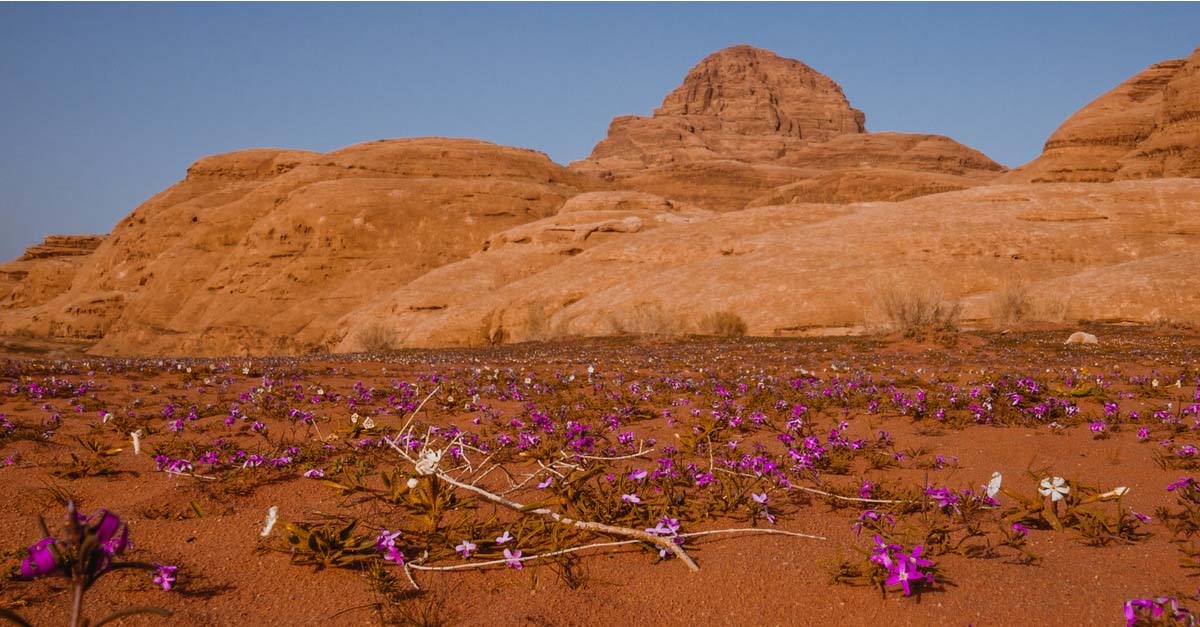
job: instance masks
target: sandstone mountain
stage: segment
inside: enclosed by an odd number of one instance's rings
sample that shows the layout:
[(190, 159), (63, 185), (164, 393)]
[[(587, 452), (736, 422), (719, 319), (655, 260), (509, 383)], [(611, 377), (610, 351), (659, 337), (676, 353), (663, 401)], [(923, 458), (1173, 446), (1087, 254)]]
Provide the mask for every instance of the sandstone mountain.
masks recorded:
[[(936, 191), (962, 189), (982, 183), (1003, 172), (1004, 168), (979, 152), (941, 136), (865, 132), (865, 113), (851, 107), (840, 86), (805, 64), (745, 45), (723, 49), (704, 59), (687, 74), (681, 86), (668, 95), (652, 117), (622, 116), (613, 119), (607, 135), (587, 159), (571, 164), (571, 169), (594, 174), (623, 188), (640, 190), (689, 201), (708, 209), (722, 211), (742, 209), (754, 198), (785, 193), (777, 188), (805, 180), (804, 199), (838, 202), (906, 198)], [(888, 180), (886, 191), (869, 182), (880, 169)]]
[(1200, 158), (1198, 56), (1155, 65), (1069, 118), (1036, 161), (1010, 173), (981, 153), (938, 135), (866, 132), (865, 115), (852, 107), (836, 83), (807, 66), (746, 45), (717, 52), (698, 64), (650, 117), (620, 116), (589, 158), (564, 168), (537, 152), (463, 139), (423, 138), (363, 143), (325, 154), (275, 149), (248, 150), (199, 159), (182, 181), (146, 201), (105, 236), (55, 236), (0, 268), (0, 335), (78, 342), (93, 353), (118, 355), (283, 353), (393, 346), (473, 345), (584, 335), (709, 332), (720, 317), (742, 320), (751, 334), (777, 335), (858, 332), (881, 323), (878, 303), (888, 290), (934, 291), (961, 305), (968, 324), (990, 324), (1006, 296), (1019, 292), (1033, 319), (1121, 321), (1200, 320), (1200, 291), (1190, 269), (1200, 264), (1200, 178)]
[(1154, 64), (1090, 103), (1063, 123), (1048, 139), (1041, 156), (1005, 177), (1006, 182), (1051, 182), (1070, 181), (1093, 182), (1148, 178), (1200, 176), (1200, 47), (1189, 58), (1172, 60)]
[(360, 144), (326, 154), (275, 150), (251, 150), (202, 159), (192, 166), (184, 180), (147, 201), (117, 225), (112, 234), (90, 255), (64, 291), (35, 306), (0, 310), (0, 332), (96, 342), (95, 351), (104, 353), (187, 354), (298, 352), (320, 347), (337, 318), (441, 265), (467, 257), (490, 234), (554, 214), (565, 200), (588, 188), (588, 181), (552, 163), (544, 154), (471, 140), (413, 139)]

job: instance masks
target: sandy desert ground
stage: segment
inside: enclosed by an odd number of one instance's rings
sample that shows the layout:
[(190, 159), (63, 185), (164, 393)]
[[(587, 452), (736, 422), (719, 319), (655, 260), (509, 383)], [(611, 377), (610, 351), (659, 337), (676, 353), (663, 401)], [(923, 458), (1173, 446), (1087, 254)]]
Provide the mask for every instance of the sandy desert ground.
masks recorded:
[[(131, 544), (118, 558), (177, 565), (175, 585), (166, 593), (147, 571), (119, 570), (104, 574), (84, 598), (93, 619), (127, 606), (160, 606), (174, 612), (174, 624), (728, 624), (1123, 624), (1126, 601), (1170, 596), (1195, 609), (1200, 493), (1188, 478), (1200, 469), (1200, 333), (1185, 327), (1093, 327), (1099, 345), (1065, 345), (1066, 330), (963, 334), (943, 344), (891, 337), (804, 339), (618, 339), (319, 358), (178, 359), (14, 358), (0, 362), (0, 485), (3, 570), (0, 603), (39, 624), (65, 621), (71, 597), (67, 579), (53, 576), (27, 581), (14, 576), (40, 536), (36, 516), (56, 528), (70, 499), (86, 513), (107, 508), (128, 525)], [(629, 538), (576, 528), (501, 506), (442, 477), (478, 486), (523, 505), (675, 538), (698, 572), (644, 540), (547, 557), (548, 552)], [(443, 451), (440, 461), (420, 469), (388, 443), (420, 462), (426, 451)], [(278, 521), (268, 536), (260, 535), (270, 507), (278, 507)], [(159, 617), (138, 617), (126, 624), (160, 624)], [(907, 594), (898, 571), (913, 580)], [(137, 455), (129, 434), (141, 433)]]

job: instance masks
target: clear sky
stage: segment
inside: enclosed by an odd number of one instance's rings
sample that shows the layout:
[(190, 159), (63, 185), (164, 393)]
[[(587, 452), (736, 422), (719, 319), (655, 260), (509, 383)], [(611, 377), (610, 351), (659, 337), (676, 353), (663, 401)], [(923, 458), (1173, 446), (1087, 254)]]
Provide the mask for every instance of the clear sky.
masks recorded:
[(152, 194), (183, 178), (187, 166), (200, 156), (249, 147), (276, 146), (324, 151), (371, 139), (412, 136), (465, 136), (540, 150), (561, 164), (586, 156), (616, 114), (649, 114), (702, 56), (729, 45), (748, 43), (803, 61), (841, 84), (853, 106), (866, 112), (868, 129), (939, 133), (969, 145), (1012, 167), (1037, 156), (1045, 139), (1063, 119), (1087, 102), (1153, 62), (1187, 55), (1200, 44), (1200, 4), (168, 4), (5, 4), (0, 4), (0, 260), (12, 258), (48, 233), (104, 232)]

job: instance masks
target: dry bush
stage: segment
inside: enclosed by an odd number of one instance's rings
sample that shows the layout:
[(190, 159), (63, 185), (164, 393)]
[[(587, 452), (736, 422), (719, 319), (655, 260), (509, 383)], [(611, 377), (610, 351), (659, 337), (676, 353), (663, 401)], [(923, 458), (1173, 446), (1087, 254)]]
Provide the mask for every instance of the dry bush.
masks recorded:
[(727, 310), (708, 314), (700, 322), (699, 329), (701, 334), (722, 337), (743, 337), (747, 331), (747, 325), (743, 319), (735, 313)]
[(1034, 322), (1054, 322), (1061, 323), (1067, 319), (1068, 297), (1061, 294), (1042, 293), (1036, 296), (1028, 285), (1020, 282), (1006, 282), (993, 293), (988, 304), (991, 317), (997, 327), (1005, 327)]
[(673, 336), (679, 334), (678, 325), (668, 316), (659, 302), (636, 304), (632, 309), (616, 314), (609, 314), (608, 319), (615, 334), (622, 335), (647, 336)]
[(360, 328), (356, 334), (356, 339), (363, 351), (370, 353), (383, 353), (395, 350), (396, 336), (394, 330), (380, 322), (372, 322)]
[(956, 302), (950, 302), (945, 299), (941, 290), (931, 286), (918, 286), (899, 283), (887, 283), (879, 282), (871, 288), (870, 301), (886, 321), (891, 330), (900, 332), (906, 337), (923, 337), (928, 334), (941, 335), (957, 333), (962, 306)]
[(1028, 286), (1020, 283), (1007, 282), (993, 293), (989, 304), (989, 308), (992, 319), (997, 326), (1007, 326), (1027, 322), (1033, 319), (1035, 315), (1034, 303)]
[(550, 325), (545, 306), (538, 303), (528, 303), (526, 307), (522, 332), (522, 340), (527, 341), (532, 341), (545, 340), (551, 335), (550, 330)]

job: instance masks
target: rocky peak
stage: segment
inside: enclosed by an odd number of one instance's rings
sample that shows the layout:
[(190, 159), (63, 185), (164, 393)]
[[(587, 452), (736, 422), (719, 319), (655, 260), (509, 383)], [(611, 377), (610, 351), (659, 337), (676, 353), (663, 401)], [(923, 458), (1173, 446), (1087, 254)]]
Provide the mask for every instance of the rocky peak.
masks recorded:
[(722, 131), (745, 135), (781, 135), (815, 141), (824, 141), (844, 133), (862, 133), (865, 129), (865, 114), (851, 107), (838, 83), (797, 60), (784, 58), (769, 51), (746, 45), (737, 45), (711, 54), (690, 70), (681, 86), (666, 96), (661, 107), (654, 112), (655, 117), (684, 116), (705, 116), (719, 119)]

